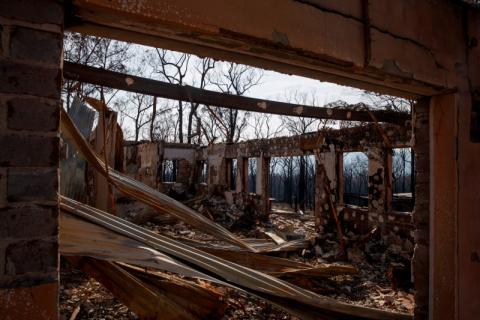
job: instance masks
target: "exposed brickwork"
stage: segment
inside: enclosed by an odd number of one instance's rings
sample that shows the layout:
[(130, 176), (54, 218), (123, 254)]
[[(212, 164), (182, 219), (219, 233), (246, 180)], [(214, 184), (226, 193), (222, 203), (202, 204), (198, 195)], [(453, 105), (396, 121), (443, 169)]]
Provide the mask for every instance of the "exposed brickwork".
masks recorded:
[[(61, 34), (52, 32), (38, 31), (33, 29), (21, 27), (15, 27), (11, 29), (9, 54), (12, 59), (31, 60), (41, 63), (53, 64), (58, 65), (60, 61), (60, 55), (57, 53), (61, 52), (63, 38)], [(32, 47), (40, 49), (32, 50)], [(48, 48), (47, 50), (41, 49), (42, 48)]]
[(0, 314), (2, 319), (58, 319), (58, 210), (59, 124), (62, 44), (63, 5), (57, 0), (24, 0), (14, 1), (0, 0), (0, 150), (0, 237)]
[[(28, 237), (36, 237), (41, 238), (55, 236), (57, 232), (56, 221), (59, 212), (50, 206), (28, 205), (26, 206), (12, 207), (1, 212), (3, 228), (0, 228), (0, 238), (26, 238), (25, 230), (28, 230)], [(21, 224), (22, 228), (17, 227)]]
[[(239, 156), (248, 157), (258, 157), (262, 154), (267, 157), (296, 156), (300, 156), (308, 154), (313, 154), (315, 150), (322, 149), (330, 150), (333, 145), (336, 152), (345, 152), (363, 150), (370, 146), (376, 147), (383, 144), (383, 140), (377, 128), (372, 124), (367, 125), (340, 129), (332, 129), (289, 137), (283, 137), (268, 139), (250, 140), (233, 144), (226, 145), (225, 158), (235, 158)], [(393, 148), (407, 147), (411, 138), (411, 131), (404, 127), (389, 125), (385, 125), (384, 130), (389, 138)]]
[(332, 216), (332, 210), (328, 196), (326, 183), (327, 179), (327, 174), (325, 166), (325, 163), (322, 163), (317, 160), (316, 164), (315, 191), (315, 223), (317, 227), (320, 231), (325, 231), (324, 228), (327, 227)]
[(16, 0), (13, 5), (12, 1), (8, 0), (0, 0), (0, 8), (1, 16), (18, 20), (42, 24), (44, 23), (48, 24), (61, 25), (63, 24), (63, 8), (59, 1), (45, 0), (37, 0), (33, 1), (29, 0)]
[(7, 128), (7, 105), (5, 100), (4, 102), (1, 98), (0, 100), (0, 130), (3, 130)]
[(8, 205), (7, 198), (7, 169), (5, 168), (0, 168), (0, 210)]
[(326, 152), (317, 153), (316, 166), (317, 164), (315, 183), (315, 222), (318, 229), (323, 231), (325, 227), (329, 227), (332, 226), (332, 210), (328, 196), (330, 196), (333, 203), (338, 203), (336, 198), (337, 192), (337, 181), (338, 179), (336, 170), (337, 162), (337, 156), (334, 150), (335, 148), (333, 144), (324, 148)]
[[(385, 180), (385, 165), (384, 161), (385, 157), (385, 151), (381, 148), (368, 148), (368, 170), (369, 174), (368, 185), (369, 207), (370, 212), (378, 214), (384, 212), (385, 206), (385, 195), (386, 191)], [(380, 217), (376, 214), (375, 218), (377, 219)]]
[(57, 243), (38, 239), (37, 240), (23, 241), (13, 243), (6, 247), (6, 275), (21, 275), (26, 273), (45, 272), (52, 272), (56, 270), (57, 258)]
[(2, 151), (0, 155), (0, 166), (9, 167), (21, 167), (44, 166), (54, 165), (58, 161), (59, 153), (59, 140), (57, 137), (41, 136), (28, 136), (8, 133), (0, 136), (0, 147)]
[(191, 185), (192, 181), (193, 183), (193, 178), (192, 174), (194, 169), (193, 165), (195, 165), (193, 163), (187, 160), (183, 159), (179, 159), (177, 162), (177, 177), (176, 182), (181, 183), (187, 186)]
[(56, 201), (57, 197), (58, 183), (58, 168), (38, 169), (32, 169), (8, 169), (7, 198), (10, 201)]
[(61, 76), (60, 69), (56, 69), (33, 65), (26, 63), (20, 63), (8, 61), (0, 61), (0, 73), (3, 75), (0, 78), (0, 87), (3, 93), (20, 94), (33, 95), (43, 97), (58, 99), (60, 98), (60, 93), (58, 89), (61, 83)]
[(7, 111), (8, 129), (16, 130), (37, 131), (42, 131), (46, 132), (50, 131), (55, 132), (58, 130), (59, 124), (58, 103), (47, 100), (43, 101), (38, 99), (22, 99), (16, 98), (7, 102), (8, 107)]

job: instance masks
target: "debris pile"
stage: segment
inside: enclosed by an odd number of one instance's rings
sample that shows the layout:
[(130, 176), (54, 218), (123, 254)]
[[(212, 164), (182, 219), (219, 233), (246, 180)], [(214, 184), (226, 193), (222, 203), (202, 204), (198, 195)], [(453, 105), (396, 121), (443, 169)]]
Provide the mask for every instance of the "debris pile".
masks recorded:
[[(62, 113), (61, 121), (63, 133), (88, 161), (116, 191), (140, 202), (120, 201), (122, 215), (130, 217), (135, 223), (63, 196), (60, 197), (60, 253), (73, 265), (99, 282), (141, 319), (217, 319), (228, 313), (231, 318), (290, 318), (290, 314), (303, 319), (332, 318), (367, 319), (410, 319), (409, 292), (398, 293), (406, 284), (401, 276), (405, 273), (405, 265), (397, 259), (391, 258), (388, 251), (379, 256), (382, 248), (374, 245), (366, 251), (366, 246), (375, 241), (381, 246), (383, 239), (377, 239), (375, 231), (361, 238), (336, 235), (332, 233), (316, 234), (310, 213), (285, 213), (278, 211), (271, 215), (260, 214), (247, 203), (239, 209), (229, 197), (207, 197), (193, 198), (182, 203), (109, 167), (90, 147), (66, 114)], [(182, 222), (169, 225), (155, 218), (155, 214), (167, 214)], [(78, 302), (78, 296), (73, 298), (64, 290), (65, 300)], [(72, 311), (71, 317), (80, 313), (78, 303)], [(346, 247), (347, 255), (338, 255)], [(393, 246), (393, 253), (398, 255), (398, 248)], [(376, 262), (381, 263), (383, 267), (373, 266)], [(281, 308), (281, 313), (269, 305)], [(116, 317), (106, 311), (105, 316)], [(95, 283), (89, 288), (97, 288)]]

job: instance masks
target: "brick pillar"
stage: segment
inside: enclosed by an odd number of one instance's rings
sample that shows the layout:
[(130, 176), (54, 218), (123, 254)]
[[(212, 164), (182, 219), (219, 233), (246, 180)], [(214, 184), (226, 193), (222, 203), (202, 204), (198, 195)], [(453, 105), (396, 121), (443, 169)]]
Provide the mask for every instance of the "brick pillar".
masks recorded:
[(391, 169), (392, 157), (391, 152), (379, 147), (369, 147), (367, 152), (368, 156), (368, 172), (369, 174), (368, 189), (369, 219), (373, 224), (377, 223), (383, 227), (386, 222), (386, 211), (388, 211), (391, 205)]
[[(327, 187), (330, 191), (330, 195), (334, 204), (337, 203), (336, 195), (337, 191), (337, 158), (334, 151), (318, 153), (316, 161), (315, 194), (315, 221), (317, 229), (323, 232), (323, 228), (331, 221), (332, 215), (332, 210), (326, 189)], [(331, 185), (325, 185), (329, 181)]]
[(209, 191), (218, 191), (222, 192), (227, 190), (226, 170), (225, 149), (225, 144), (215, 144), (208, 147), (208, 185)]
[(63, 7), (55, 1), (42, 0), (22, 1), (0, 0), (0, 185), (0, 319), (58, 319), (58, 200), (57, 193), (59, 189), (59, 122), (63, 36)]
[(421, 100), (413, 107), (413, 125), (414, 145), (413, 143), (415, 170), (415, 206), (412, 216), (414, 227), (414, 234), (415, 242), (414, 253), (412, 261), (412, 271), (415, 288), (415, 319), (423, 320), (428, 318), (429, 290), (429, 198), (430, 190), (429, 186), (430, 174), (429, 133), (429, 104), (428, 100)]
[(247, 192), (248, 186), (247, 187), (248, 179), (247, 175), (248, 173), (248, 158), (238, 157), (237, 160), (237, 167), (236, 188), (236, 192), (238, 193)]

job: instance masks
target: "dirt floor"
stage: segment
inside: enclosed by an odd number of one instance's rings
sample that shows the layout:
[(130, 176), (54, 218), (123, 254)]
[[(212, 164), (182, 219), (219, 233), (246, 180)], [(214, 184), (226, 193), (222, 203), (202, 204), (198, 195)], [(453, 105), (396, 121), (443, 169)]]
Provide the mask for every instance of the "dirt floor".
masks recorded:
[[(358, 274), (338, 276), (323, 279), (288, 279), (295, 283), (323, 295), (345, 302), (374, 308), (407, 313), (413, 313), (414, 304), (409, 265), (411, 257), (411, 247), (402, 242), (396, 245), (385, 246), (377, 236), (359, 247), (354, 235), (345, 235), (347, 257), (339, 257), (339, 247), (335, 233), (328, 233), (321, 236), (315, 233), (313, 217), (308, 211), (304, 214), (292, 212), (288, 207), (275, 206), (268, 218), (242, 221), (243, 212), (232, 205), (228, 205), (223, 198), (219, 197), (199, 200), (187, 204), (227, 227), (240, 237), (268, 239), (264, 232), (270, 230), (287, 239), (304, 238), (312, 240), (310, 247), (294, 252), (276, 254), (279, 256), (311, 264), (329, 263), (350, 264), (359, 270)], [(61, 319), (71, 319), (72, 314), (77, 314), (75, 319), (137, 319), (136, 315), (131, 312), (96, 281), (62, 261), (60, 305)], [(228, 306), (222, 319), (298, 319), (263, 301), (230, 289), (223, 289)], [(189, 239), (213, 244), (216, 242), (210, 236), (195, 231), (180, 222), (175, 222), (171, 219), (155, 219), (151, 214), (147, 221), (142, 221), (141, 225), (152, 230), (172, 237)], [(138, 205), (129, 204), (129, 210), (145, 213), (145, 209)], [(252, 223), (247, 229), (245, 223)]]

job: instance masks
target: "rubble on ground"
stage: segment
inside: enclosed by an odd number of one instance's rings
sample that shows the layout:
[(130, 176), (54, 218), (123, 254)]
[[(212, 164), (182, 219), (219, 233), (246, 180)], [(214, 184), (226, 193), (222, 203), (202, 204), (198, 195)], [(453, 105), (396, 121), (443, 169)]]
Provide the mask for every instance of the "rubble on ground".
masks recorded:
[[(297, 285), (312, 288), (316, 292), (343, 302), (362, 306), (412, 314), (414, 305), (412, 285), (409, 280), (405, 281), (405, 275), (409, 275), (409, 263), (413, 248), (405, 241), (398, 239), (398, 245), (394, 241), (388, 246), (384, 245), (380, 236), (376, 235), (363, 244), (362, 237), (350, 232), (344, 235), (347, 255), (346, 259), (339, 259), (339, 246), (335, 232), (320, 235), (316, 232), (312, 214), (289, 210), (273, 209), (267, 221), (260, 219), (255, 220), (250, 229), (235, 228), (244, 213), (234, 204), (228, 204), (226, 200), (220, 196), (214, 197), (202, 197), (185, 202), (190, 206), (216, 222), (226, 227), (235, 229), (234, 234), (240, 238), (254, 238), (274, 241), (266, 233), (272, 233), (286, 241), (301, 238), (309, 240), (310, 245), (306, 248), (292, 252), (282, 252), (277, 254), (281, 257), (315, 266), (324, 263), (350, 264), (358, 269), (358, 274), (340, 275), (324, 279), (303, 277), (296, 277), (287, 280)], [(77, 319), (136, 319), (136, 315), (131, 312), (96, 281), (73, 269), (62, 271), (61, 304), (61, 315), (67, 320), (79, 305), (80, 310)], [(217, 242), (212, 236), (188, 227), (184, 223), (174, 219), (163, 219), (138, 202), (119, 205), (126, 214), (126, 218), (132, 220), (157, 233), (180, 239), (187, 239), (212, 245)], [(228, 305), (223, 319), (296, 319), (261, 299), (234, 290), (223, 288)]]

